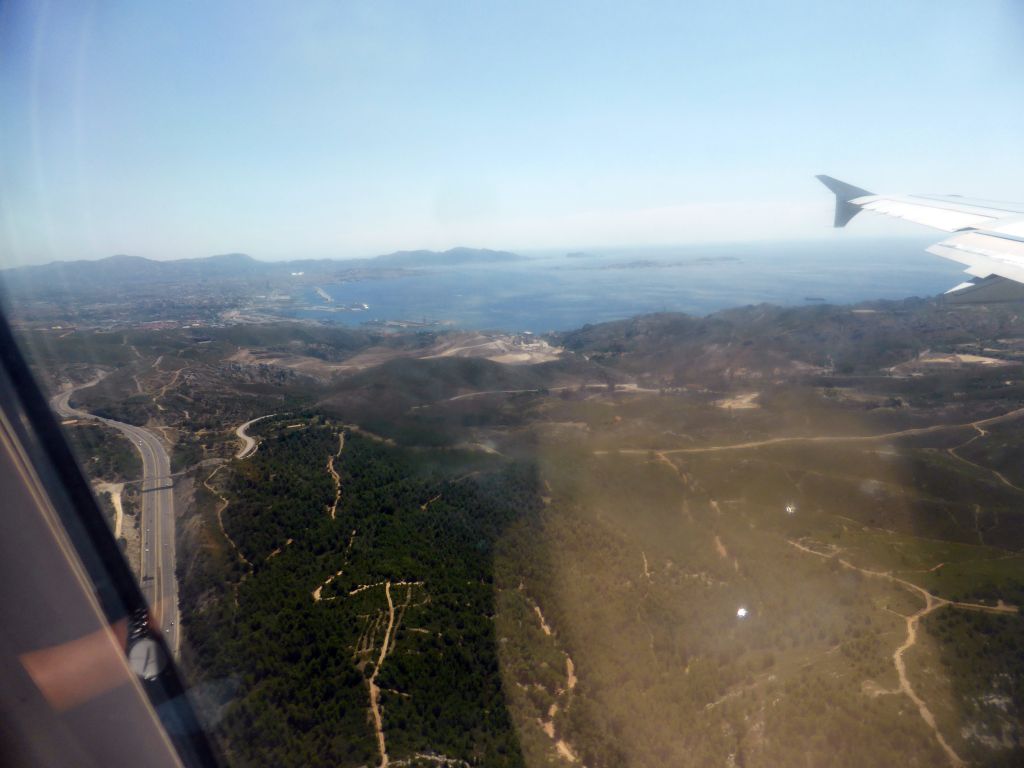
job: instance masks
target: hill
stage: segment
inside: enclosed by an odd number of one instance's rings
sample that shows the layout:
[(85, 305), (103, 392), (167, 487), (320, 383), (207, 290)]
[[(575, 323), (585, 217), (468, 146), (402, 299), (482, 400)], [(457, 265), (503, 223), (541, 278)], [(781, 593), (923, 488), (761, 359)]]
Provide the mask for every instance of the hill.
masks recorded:
[[(240, 681), (224, 699), (218, 731), (234, 763), (369, 765), (387, 753), (399, 764), (500, 765), (656, 768), (663, 765), (1019, 765), (1024, 674), (1020, 659), (1024, 573), (1024, 319), (1020, 306), (945, 307), (939, 302), (909, 300), (852, 306), (744, 307), (703, 317), (664, 313), (590, 326), (548, 338), (566, 351), (550, 362), (518, 365), (437, 354), (468, 342), (436, 332), (395, 335), (283, 324), (115, 333), (45, 329), (22, 336), (72, 380), (90, 381), (99, 356), (111, 371), (101, 385), (76, 393), (75, 405), (148, 425), (174, 441), (175, 470), (189, 467), (199, 494), (179, 522), (186, 666), (201, 679)], [(237, 425), (259, 416), (256, 453), (237, 461)]]
[(279, 261), (261, 261), (241, 252), (194, 258), (159, 260), (129, 255), (115, 255), (95, 260), (57, 261), (42, 265), (30, 265), (0, 270), (0, 277), (13, 289), (42, 289), (55, 280), (64, 291), (94, 284), (198, 281), (216, 279), (232, 279), (296, 273), (324, 274), (350, 267), (412, 267), (519, 261), (524, 257), (504, 251), (459, 247), (440, 252), (427, 250), (399, 251), (370, 258)]
[(800, 376), (812, 370), (846, 373), (876, 371), (902, 362), (931, 347), (978, 344), (980, 339), (995, 339), (1018, 332), (1018, 305), (960, 307), (946, 306), (937, 301), (910, 299), (897, 302), (880, 302), (851, 306), (818, 305), (801, 307), (758, 305), (722, 311), (702, 318), (678, 313), (660, 313), (593, 325), (553, 336), (558, 345), (606, 365), (670, 383), (697, 383), (708, 380)]

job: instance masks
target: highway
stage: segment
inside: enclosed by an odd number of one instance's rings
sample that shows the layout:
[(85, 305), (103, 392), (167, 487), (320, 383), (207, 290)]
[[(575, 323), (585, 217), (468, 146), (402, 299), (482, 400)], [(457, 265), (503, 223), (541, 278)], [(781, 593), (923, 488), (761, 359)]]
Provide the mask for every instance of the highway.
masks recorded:
[(174, 502), (169, 458), (162, 444), (155, 434), (143, 428), (97, 416), (71, 407), (68, 402), (76, 388), (68, 388), (52, 398), (51, 403), (57, 414), (64, 418), (84, 418), (98, 420), (119, 431), (130, 440), (142, 458), (143, 468), (140, 531), (142, 543), (141, 562), (141, 585), (143, 593), (158, 619), (166, 641), (176, 657), (180, 647), (178, 596), (178, 587), (175, 568), (175, 537)]

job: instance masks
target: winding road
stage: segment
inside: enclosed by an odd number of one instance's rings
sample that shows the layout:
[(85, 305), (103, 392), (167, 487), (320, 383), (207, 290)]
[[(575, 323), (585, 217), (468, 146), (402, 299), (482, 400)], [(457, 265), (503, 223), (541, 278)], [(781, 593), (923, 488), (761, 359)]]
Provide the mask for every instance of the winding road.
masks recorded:
[(52, 398), (51, 405), (61, 418), (95, 419), (117, 430), (129, 439), (139, 453), (143, 463), (143, 475), (141, 489), (142, 504), (140, 526), (142, 545), (140, 573), (140, 582), (143, 593), (155, 614), (169, 647), (177, 656), (180, 648), (178, 588), (175, 566), (175, 529), (173, 492), (169, 456), (157, 436), (144, 428), (100, 417), (71, 407), (68, 401), (76, 389), (88, 387), (96, 383), (97, 379), (84, 385), (66, 388)]
[(264, 419), (270, 418), (277, 414), (268, 414), (250, 420), (239, 426), (235, 431), (236, 434), (243, 442), (242, 446), (236, 454), (236, 459), (242, 459), (246, 458), (254, 453), (257, 447), (257, 441), (246, 433), (246, 429), (255, 423)]

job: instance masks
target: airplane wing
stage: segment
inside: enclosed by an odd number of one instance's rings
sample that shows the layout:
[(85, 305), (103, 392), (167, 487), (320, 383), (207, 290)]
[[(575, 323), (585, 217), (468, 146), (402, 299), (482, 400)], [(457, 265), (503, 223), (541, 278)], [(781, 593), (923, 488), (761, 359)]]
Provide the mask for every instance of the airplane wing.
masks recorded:
[(955, 303), (1024, 300), (1024, 204), (969, 199), (954, 195), (878, 195), (825, 175), (818, 175), (818, 179), (836, 195), (834, 227), (844, 227), (861, 209), (910, 221), (951, 233), (950, 237), (928, 248), (929, 252), (965, 265), (971, 279), (952, 288), (946, 295)]

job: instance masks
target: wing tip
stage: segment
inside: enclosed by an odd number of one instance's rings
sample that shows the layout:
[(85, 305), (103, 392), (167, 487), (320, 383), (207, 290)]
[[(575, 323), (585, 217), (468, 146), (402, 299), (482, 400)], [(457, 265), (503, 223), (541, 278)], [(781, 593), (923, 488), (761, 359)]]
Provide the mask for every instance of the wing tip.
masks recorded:
[(871, 192), (823, 174), (819, 174), (815, 177), (836, 195), (836, 204), (834, 220), (834, 227), (842, 228), (862, 209), (849, 201), (857, 198), (871, 195)]

